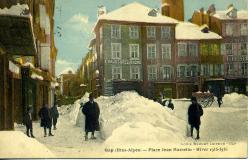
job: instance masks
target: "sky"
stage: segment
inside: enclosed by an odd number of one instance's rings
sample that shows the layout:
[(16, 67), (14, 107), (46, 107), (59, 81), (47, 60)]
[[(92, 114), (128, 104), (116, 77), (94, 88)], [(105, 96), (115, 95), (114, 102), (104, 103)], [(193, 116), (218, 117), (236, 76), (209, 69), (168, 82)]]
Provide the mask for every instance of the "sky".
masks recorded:
[[(139, 2), (151, 8), (160, 8), (161, 0), (56, 0), (55, 9), (55, 43), (58, 50), (56, 65), (56, 76), (63, 72), (67, 70), (76, 70), (79, 66), (81, 62), (83, 57), (87, 54), (88, 50), (88, 46), (90, 41), (94, 36), (92, 29), (97, 20), (97, 6), (102, 5), (106, 6), (108, 12), (112, 11), (119, 8), (124, 4), (128, 4), (134, 2), (134, 1)], [(222, 10), (226, 9), (227, 5), (233, 3), (236, 8), (239, 9), (248, 10), (248, 0), (184, 0), (185, 10), (185, 20), (188, 20), (192, 15), (194, 11), (199, 9), (203, 7), (207, 9), (209, 5), (214, 3), (217, 10)]]

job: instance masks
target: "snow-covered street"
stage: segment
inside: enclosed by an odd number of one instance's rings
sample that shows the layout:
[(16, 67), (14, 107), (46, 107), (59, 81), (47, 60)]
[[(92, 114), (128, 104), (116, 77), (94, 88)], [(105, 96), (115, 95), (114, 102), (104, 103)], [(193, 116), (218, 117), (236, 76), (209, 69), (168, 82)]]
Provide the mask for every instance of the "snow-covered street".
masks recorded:
[[(101, 111), (100, 121), (101, 125), (101, 133), (96, 133), (97, 140), (84, 141), (84, 131), (83, 133), (84, 119), (80, 107), (80, 102), (86, 102), (88, 95), (85, 95), (81, 100), (77, 100), (73, 105), (63, 106), (59, 107), (60, 115), (57, 126), (58, 130), (53, 130), (55, 136), (51, 137), (43, 137), (43, 128), (41, 128), (39, 122), (34, 122), (34, 134), (39, 142), (45, 145), (49, 149), (58, 157), (98, 157), (111, 156), (105, 149), (110, 147), (133, 146), (155, 146), (162, 145), (167, 146), (171, 144), (180, 144), (184, 142), (247, 142), (247, 111), (248, 97), (236, 94), (231, 95), (231, 99), (228, 94), (223, 98), (224, 103), (222, 107), (218, 109), (216, 101), (210, 108), (204, 108), (204, 114), (201, 120), (202, 122), (200, 133), (201, 139), (198, 141), (186, 136), (187, 116), (187, 109), (190, 102), (183, 100), (173, 100), (175, 107), (173, 111), (166, 107), (164, 108), (158, 103), (140, 96), (136, 93), (132, 92), (124, 92), (112, 97), (100, 97), (95, 100), (99, 103)], [(25, 131), (25, 126), (16, 126), (16, 130)]]

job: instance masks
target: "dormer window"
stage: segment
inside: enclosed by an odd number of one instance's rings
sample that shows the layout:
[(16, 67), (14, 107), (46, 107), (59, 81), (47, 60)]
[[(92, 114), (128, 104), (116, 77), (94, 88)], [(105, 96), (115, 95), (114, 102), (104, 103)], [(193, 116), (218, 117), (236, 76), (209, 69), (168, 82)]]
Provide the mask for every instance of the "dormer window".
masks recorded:
[(206, 33), (210, 32), (209, 31), (209, 27), (207, 25), (203, 25), (200, 27), (201, 31), (201, 32)]
[(226, 12), (226, 15), (231, 18), (237, 18), (237, 10), (233, 5), (229, 5), (229, 6)]
[(156, 17), (158, 14), (158, 10), (154, 9), (153, 9), (149, 11), (148, 16)]

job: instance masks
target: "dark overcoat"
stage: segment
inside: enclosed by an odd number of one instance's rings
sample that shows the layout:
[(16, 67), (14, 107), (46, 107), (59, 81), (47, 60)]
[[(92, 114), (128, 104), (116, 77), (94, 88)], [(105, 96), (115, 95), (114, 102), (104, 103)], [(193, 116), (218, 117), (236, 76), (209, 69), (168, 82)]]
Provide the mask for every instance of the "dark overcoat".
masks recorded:
[(29, 116), (32, 116), (30, 112), (26, 112), (25, 115), (24, 119), (24, 123), (28, 128), (32, 128), (32, 117)]
[(52, 122), (51, 117), (50, 109), (46, 107), (42, 107), (39, 112), (39, 115), (41, 119), (41, 127), (51, 128), (50, 127), (52, 126)]
[(201, 123), (200, 118), (203, 114), (203, 110), (200, 104), (196, 103), (195, 104), (191, 104), (188, 109), (188, 121), (190, 125), (195, 126), (195, 127), (200, 126)]
[(86, 103), (83, 106), (83, 107), (82, 111), (85, 116), (85, 131), (88, 132), (99, 131), (100, 129), (99, 124), (99, 120), (100, 110), (98, 104), (95, 102), (90, 102), (90, 101)]
[(53, 119), (57, 119), (59, 117), (59, 113), (56, 106), (53, 106), (51, 109), (51, 116)]

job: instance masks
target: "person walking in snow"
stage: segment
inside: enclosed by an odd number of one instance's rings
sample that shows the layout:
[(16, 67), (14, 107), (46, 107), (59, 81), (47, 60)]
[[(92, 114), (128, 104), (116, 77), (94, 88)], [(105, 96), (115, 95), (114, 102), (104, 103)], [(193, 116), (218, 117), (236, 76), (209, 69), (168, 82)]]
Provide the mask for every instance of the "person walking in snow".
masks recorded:
[(88, 133), (90, 132), (92, 133), (91, 138), (92, 139), (96, 139), (95, 135), (94, 137), (94, 132), (97, 131), (99, 131), (99, 120), (100, 110), (98, 105), (95, 101), (94, 103), (94, 98), (92, 94), (90, 94), (89, 97), (89, 101), (83, 105), (83, 107), (82, 111), (85, 116), (85, 139), (87, 142), (88, 138)]
[(223, 103), (222, 98), (221, 96), (218, 96), (217, 101), (220, 109), (221, 104)]
[(174, 104), (173, 104), (171, 99), (169, 99), (168, 108), (172, 108), (170, 109), (174, 110)]
[(59, 113), (57, 109), (57, 104), (55, 104), (51, 109), (51, 116), (53, 124), (53, 126), (54, 130), (58, 129), (56, 128), (57, 120), (59, 116)]
[(193, 137), (193, 129), (194, 127), (197, 131), (197, 135), (196, 139), (200, 139), (199, 133), (200, 131), (200, 125), (201, 123), (200, 118), (203, 114), (203, 110), (202, 107), (198, 102), (197, 104), (197, 100), (196, 97), (192, 97), (191, 100), (192, 104), (189, 106), (188, 111), (188, 121), (190, 125), (190, 129), (191, 137)]
[(30, 106), (27, 108), (27, 112), (25, 114), (24, 122), (26, 126), (26, 133), (28, 137), (30, 137), (35, 138), (33, 134), (33, 130), (32, 119), (32, 110)]
[(51, 132), (52, 123), (51, 112), (47, 104), (41, 108), (39, 112), (39, 115), (41, 119), (41, 127), (45, 128), (44, 129), (44, 137), (48, 136), (47, 135), (47, 131), (46, 130), (48, 127), (49, 131), (49, 135), (48, 133), (49, 136), (53, 136), (53, 134)]

